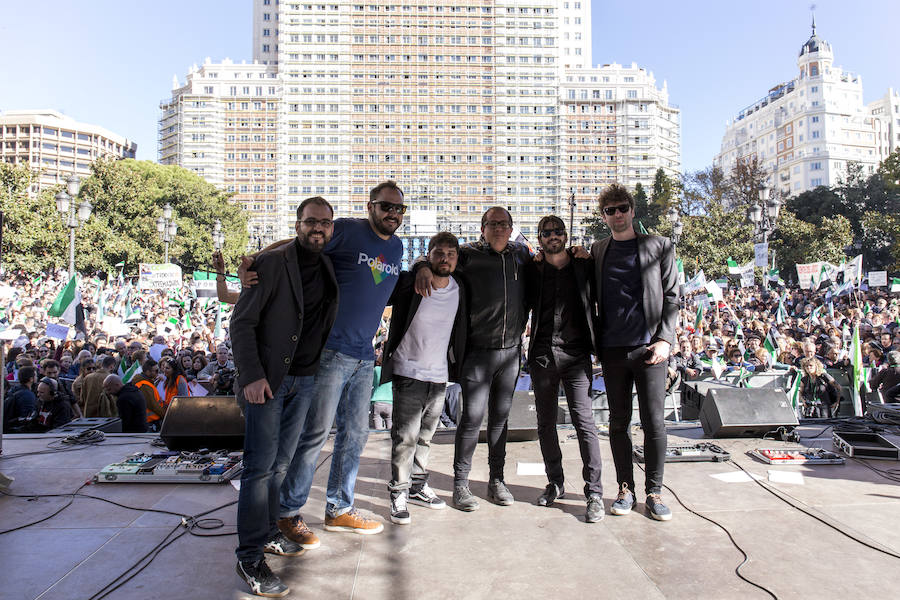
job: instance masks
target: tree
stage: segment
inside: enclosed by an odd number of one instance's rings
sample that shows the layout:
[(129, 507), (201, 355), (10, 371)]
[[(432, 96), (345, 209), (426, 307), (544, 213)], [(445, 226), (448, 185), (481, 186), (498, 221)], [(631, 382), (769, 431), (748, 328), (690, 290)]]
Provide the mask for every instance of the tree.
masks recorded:
[(712, 166), (705, 169), (682, 175), (680, 185), (681, 192), (680, 211), (682, 215), (698, 215), (706, 213), (711, 202), (724, 207), (728, 189), (728, 180), (720, 167)]
[(794, 264), (821, 261), (827, 261), (837, 265), (847, 260), (845, 249), (852, 244), (852, 234), (849, 221), (844, 216), (823, 217), (818, 225), (798, 219), (790, 210), (782, 210), (779, 215), (777, 228), (770, 239), (770, 252), (775, 252), (776, 264), (785, 279), (793, 279), (796, 272)]
[(585, 228), (585, 235), (595, 240), (605, 238), (612, 234), (602, 217), (599, 210), (594, 210), (589, 217), (582, 218), (582, 224)]
[(759, 202), (760, 191), (768, 186), (769, 174), (755, 156), (749, 159), (741, 159), (737, 160), (727, 181), (727, 191), (724, 199), (729, 209), (736, 209), (743, 212), (751, 205)]
[[(81, 272), (111, 271), (119, 261), (125, 261), (128, 274), (134, 273), (138, 262), (158, 263), (163, 261), (163, 245), (156, 230), (156, 220), (167, 201), (173, 206), (178, 233), (170, 247), (170, 260), (188, 271), (209, 263), (213, 245), (211, 236), (214, 220), (220, 219), (225, 237), (224, 253), (227, 264), (233, 264), (247, 244), (246, 218), (241, 209), (229, 201), (229, 196), (193, 173), (180, 167), (159, 165), (148, 161), (122, 160), (97, 160), (92, 165), (92, 175), (83, 182), (79, 196), (89, 199), (94, 207), (92, 215), (78, 230), (76, 236), (76, 269)], [(4, 234), (4, 262), (30, 273), (44, 272), (67, 264), (68, 246), (65, 227), (56, 210), (53, 197), (59, 188), (51, 188), (34, 197), (27, 195), (27, 182), (31, 176), (25, 168), (0, 165), (0, 179), (12, 192), (4, 196), (3, 209), (8, 218)]]
[[(753, 228), (738, 211), (727, 212), (721, 205), (710, 203), (707, 215), (682, 215), (683, 231), (677, 250), (677, 255), (683, 259), (686, 271), (694, 272), (702, 268), (707, 276), (719, 276), (727, 273), (727, 260), (730, 256), (741, 264), (753, 257)], [(666, 221), (659, 228), (661, 234), (671, 233), (671, 224)]]
[(67, 265), (68, 247), (65, 226), (55, 206), (54, 195), (59, 188), (48, 189), (39, 195), (29, 195), (29, 188), (35, 177), (34, 173), (25, 166), (16, 166), (0, 162), (0, 185), (2, 185), (0, 207), (4, 214), (2, 256), (3, 264), (14, 270), (22, 270), (31, 274), (45, 272), (54, 267)]

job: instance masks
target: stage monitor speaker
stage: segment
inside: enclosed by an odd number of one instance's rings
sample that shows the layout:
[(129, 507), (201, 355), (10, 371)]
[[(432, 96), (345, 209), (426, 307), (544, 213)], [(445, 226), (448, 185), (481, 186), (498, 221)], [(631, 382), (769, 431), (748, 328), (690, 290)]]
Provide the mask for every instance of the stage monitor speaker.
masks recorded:
[[(507, 441), (514, 442), (537, 440), (537, 427), (535, 401), (533, 391), (515, 391), (513, 395), (512, 404), (508, 420)], [(486, 442), (487, 412), (479, 434), (479, 442)]]
[(244, 415), (234, 396), (202, 396), (200, 397), (174, 397), (167, 410), (160, 431), (160, 436), (170, 450), (197, 450), (203, 448), (214, 450), (226, 449), (231, 450), (243, 450), (245, 426)]
[(780, 427), (798, 426), (798, 420), (786, 393), (777, 389), (729, 388), (710, 388), (700, 409), (699, 418), (705, 434), (711, 437), (754, 437), (763, 435)]

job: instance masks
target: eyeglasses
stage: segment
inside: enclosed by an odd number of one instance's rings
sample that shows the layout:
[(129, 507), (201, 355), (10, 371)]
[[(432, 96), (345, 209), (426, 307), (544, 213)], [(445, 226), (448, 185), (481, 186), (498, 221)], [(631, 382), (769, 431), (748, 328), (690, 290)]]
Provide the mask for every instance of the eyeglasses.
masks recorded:
[(506, 229), (511, 228), (511, 224), (507, 221), (488, 221), (484, 223), (484, 227), (489, 228), (501, 230), (505, 230)]
[(560, 228), (547, 229), (541, 230), (540, 235), (544, 238), (548, 238), (554, 235), (560, 237), (564, 236), (566, 232), (565, 228), (560, 227)]
[(603, 212), (608, 216), (614, 215), (617, 211), (623, 214), (627, 213), (631, 208), (631, 206), (627, 204), (621, 204), (623, 205), (612, 206), (608, 206), (603, 208)]
[(391, 203), (386, 201), (379, 201), (377, 202), (370, 202), (370, 203), (378, 206), (383, 212), (388, 213), (394, 212), (400, 214), (405, 214), (408, 205)]
[(333, 226), (333, 219), (320, 219), (308, 218), (301, 221), (303, 225), (309, 228), (315, 227), (317, 225), (321, 225), (321, 227), (326, 229)]

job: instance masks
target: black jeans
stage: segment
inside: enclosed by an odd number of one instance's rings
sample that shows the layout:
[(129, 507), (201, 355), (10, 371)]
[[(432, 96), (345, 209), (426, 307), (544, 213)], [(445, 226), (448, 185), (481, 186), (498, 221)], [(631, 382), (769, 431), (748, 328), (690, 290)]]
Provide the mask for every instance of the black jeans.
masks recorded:
[(529, 362), (529, 371), (532, 378), (537, 416), (537, 430), (546, 473), (549, 481), (562, 488), (564, 481), (562, 458), (557, 432), (558, 388), (562, 381), (572, 422), (575, 428), (583, 465), (584, 493), (587, 498), (592, 494), (602, 495), (601, 472), (601, 458), (596, 425), (594, 421), (590, 393), (592, 378), (590, 355), (573, 356), (556, 350), (532, 358)]
[(454, 461), (454, 485), (468, 485), (468, 476), (471, 469), (471, 461), (478, 441), (479, 431), (486, 409), (488, 413), (487, 433), (490, 478), (502, 479), (505, 461), (505, 447), (507, 435), (507, 423), (520, 365), (520, 347), (502, 349), (473, 349), (467, 353), (461, 371), (461, 381), (463, 401), (461, 418), (456, 431)]
[(667, 369), (667, 361), (654, 365), (645, 364), (643, 357), (630, 362), (626, 355), (635, 347), (619, 347), (601, 349), (601, 359), (609, 409), (609, 435), (618, 484), (627, 483), (630, 489), (634, 490), (631, 431), (630, 426), (633, 408), (632, 393), (633, 385), (637, 390), (639, 413), (644, 434), (644, 447), (646, 476), (645, 481), (646, 494), (659, 493), (662, 488), (667, 439), (664, 417), (665, 389)]

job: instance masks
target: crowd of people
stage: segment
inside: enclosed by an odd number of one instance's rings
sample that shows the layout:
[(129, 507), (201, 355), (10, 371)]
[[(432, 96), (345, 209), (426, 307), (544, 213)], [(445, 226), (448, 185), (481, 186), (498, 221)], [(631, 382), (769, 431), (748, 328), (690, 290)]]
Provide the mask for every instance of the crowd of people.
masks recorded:
[[(634, 401), (639, 405), (644, 436), (646, 511), (656, 521), (673, 517), (661, 496), (666, 443), (664, 396), (679, 380), (796, 371), (799, 406), (804, 416), (834, 416), (840, 394), (832, 373), (841, 369), (890, 401), (900, 387), (900, 325), (897, 298), (876, 290), (855, 289), (849, 294), (778, 287), (728, 287), (711, 301), (705, 292), (680, 298), (674, 246), (669, 239), (634, 232), (634, 199), (623, 186), (611, 185), (599, 198), (600, 210), (613, 235), (586, 248), (569, 248), (565, 222), (551, 214), (538, 222), (538, 254), (511, 239), (512, 217), (504, 207), (492, 207), (482, 215), (482, 239), (463, 246), (447, 231), (430, 238), (426, 257), (401, 273), (402, 244), (395, 234), (407, 209), (400, 186), (389, 180), (371, 189), (367, 219), (337, 219), (325, 198), (310, 197), (297, 208), (296, 237), (276, 243), (241, 263), (241, 295), (226, 287), (222, 257), (214, 255), (218, 299), (197, 298), (189, 286), (163, 293), (142, 291), (122, 276), (86, 281), (81, 288), (82, 315), (73, 334), (49, 319), (47, 310), (63, 286), (62, 279), (7, 276), (0, 306), (7, 382), (5, 430), (49, 430), (77, 417), (120, 416), (124, 431), (155, 431), (175, 396), (236, 393), (247, 420), (238, 512), (237, 572), (255, 594), (281, 598), (289, 590), (266, 564), (265, 553), (295, 557), (322, 544), (302, 518), (322, 449), (334, 424), (336, 430), (326, 492), (325, 531), (379, 534), (385, 525), (355, 509), (354, 487), (371, 420), (391, 430), (390, 516), (395, 525), (411, 523), (410, 503), (438, 510), (448, 505), (428, 484), (429, 445), (439, 422), (450, 413), (455, 423), (452, 506), (466, 513), (480, 508), (469, 478), (480, 426), (486, 417), (489, 476), (483, 498), (502, 507), (516, 502), (504, 479), (507, 421), (523, 362), (534, 390), (539, 441), (548, 483), (536, 502), (549, 507), (566, 493), (556, 422), (560, 388), (566, 395), (583, 465), (585, 523), (603, 520), (600, 450), (590, 395), (597, 362), (602, 371), (609, 408), (609, 431), (617, 488), (609, 514), (627, 516), (637, 505), (630, 426)], [(462, 409), (444, 409), (450, 395)]]

